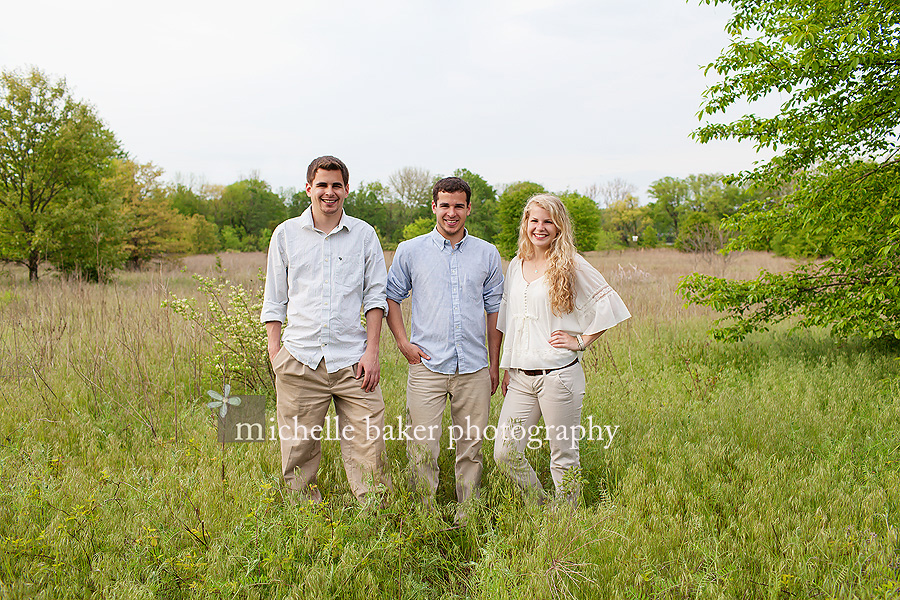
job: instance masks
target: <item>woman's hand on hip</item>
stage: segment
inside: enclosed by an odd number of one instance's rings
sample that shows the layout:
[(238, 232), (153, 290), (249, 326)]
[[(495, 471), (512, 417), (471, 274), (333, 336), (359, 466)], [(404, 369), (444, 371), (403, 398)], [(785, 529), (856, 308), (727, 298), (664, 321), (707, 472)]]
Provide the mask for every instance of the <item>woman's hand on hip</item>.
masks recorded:
[(577, 339), (573, 336), (560, 330), (552, 331), (549, 341), (550, 345), (555, 348), (562, 349), (566, 349), (576, 351), (580, 350)]

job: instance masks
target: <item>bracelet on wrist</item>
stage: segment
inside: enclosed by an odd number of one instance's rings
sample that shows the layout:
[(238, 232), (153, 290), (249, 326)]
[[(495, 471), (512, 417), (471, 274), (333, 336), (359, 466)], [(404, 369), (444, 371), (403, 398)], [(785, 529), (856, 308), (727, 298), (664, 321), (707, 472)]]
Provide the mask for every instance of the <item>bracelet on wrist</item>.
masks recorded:
[(575, 338), (578, 344), (579, 348), (580, 351), (584, 351), (585, 347), (582, 335), (580, 334), (576, 334)]

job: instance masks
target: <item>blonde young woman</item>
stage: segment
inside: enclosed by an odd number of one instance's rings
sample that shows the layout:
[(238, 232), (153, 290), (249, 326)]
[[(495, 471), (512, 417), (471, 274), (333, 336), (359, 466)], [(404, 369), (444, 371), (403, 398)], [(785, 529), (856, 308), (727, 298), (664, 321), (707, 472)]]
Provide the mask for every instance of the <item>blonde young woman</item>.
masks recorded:
[[(608, 285), (600, 273), (576, 252), (570, 216), (559, 198), (544, 193), (531, 198), (526, 204), (520, 225), (517, 254), (509, 265), (496, 327), (505, 334), (500, 368), (506, 369), (502, 384), (504, 398), (494, 448), (494, 460), (519, 486), (543, 500), (544, 492), (533, 468), (523, 455), (531, 439), (548, 440), (551, 452), (550, 470), (557, 494), (577, 502), (578, 487), (567, 482), (566, 473), (579, 467), (579, 427), (586, 378), (579, 360), (583, 352), (607, 330), (631, 316), (618, 294)], [(544, 428), (537, 425), (543, 415)]]

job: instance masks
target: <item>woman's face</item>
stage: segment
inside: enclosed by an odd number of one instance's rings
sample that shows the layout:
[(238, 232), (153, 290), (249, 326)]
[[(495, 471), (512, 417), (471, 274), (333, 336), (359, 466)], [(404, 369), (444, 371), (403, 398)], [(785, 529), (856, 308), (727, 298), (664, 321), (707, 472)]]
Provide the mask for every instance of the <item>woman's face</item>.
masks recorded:
[(548, 210), (536, 205), (530, 209), (526, 228), (526, 233), (529, 239), (536, 249), (547, 251), (559, 233), (559, 230), (553, 221)]

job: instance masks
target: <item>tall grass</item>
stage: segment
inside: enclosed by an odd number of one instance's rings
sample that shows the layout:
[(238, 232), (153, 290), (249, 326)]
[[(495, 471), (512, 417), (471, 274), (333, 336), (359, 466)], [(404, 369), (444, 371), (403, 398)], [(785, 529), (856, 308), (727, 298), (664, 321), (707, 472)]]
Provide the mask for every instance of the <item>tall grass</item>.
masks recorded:
[[(172, 294), (189, 296), (197, 290), (190, 273), (216, 274), (215, 257), (193, 257), (143, 273), (126, 273), (109, 286), (45, 279), (32, 286), (15, 269), (0, 275), (0, 586), (3, 597), (452, 598), (891, 598), (900, 596), (900, 405), (897, 352), (853, 341), (836, 342), (820, 331), (790, 332), (784, 327), (733, 346), (711, 341), (704, 335), (714, 315), (701, 308), (685, 309), (673, 290), (679, 277), (695, 269), (726, 269), (730, 276), (753, 277), (762, 265), (771, 270), (787, 268), (788, 262), (761, 254), (744, 254), (725, 265), (705, 264), (667, 249), (589, 256), (629, 305), (635, 318), (609, 332), (586, 354), (585, 420), (619, 427), (613, 440), (582, 442), (584, 493), (582, 507), (528, 505), (494, 468), (488, 441), (483, 494), (464, 527), (453, 526), (452, 451), (442, 451), (437, 509), (427, 510), (404, 490), (405, 448), (401, 442), (387, 443), (394, 487), (383, 504), (358, 505), (349, 492), (336, 442), (325, 442), (320, 479), (328, 501), (323, 506), (294, 505), (283, 498), (277, 443), (218, 445), (204, 390), (221, 388), (224, 376), (210, 365), (213, 342), (202, 329), (159, 306)], [(382, 383), (390, 424), (403, 414), (406, 367), (386, 328), (382, 340)], [(253, 289), (264, 256), (227, 254), (220, 259), (228, 278)], [(552, 489), (547, 445), (529, 453), (545, 486)], [(495, 424), (502, 398), (497, 394), (491, 407)], [(265, 393), (273, 401), (272, 389), (234, 391)]]

